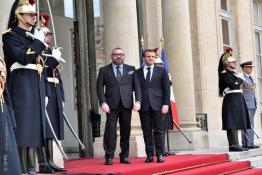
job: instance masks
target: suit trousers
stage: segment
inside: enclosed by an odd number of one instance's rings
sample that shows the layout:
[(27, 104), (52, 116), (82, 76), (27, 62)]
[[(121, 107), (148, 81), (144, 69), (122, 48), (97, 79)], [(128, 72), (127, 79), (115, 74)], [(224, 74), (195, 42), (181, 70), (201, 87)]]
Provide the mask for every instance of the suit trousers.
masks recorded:
[[(254, 133), (252, 129), (245, 129), (247, 130), (242, 130), (241, 135), (242, 133), (242, 145), (245, 146), (254, 146)], [(254, 127), (254, 117), (256, 110), (257, 109), (248, 109), (250, 124), (253, 129)]]
[(105, 114), (107, 115), (105, 130), (104, 133), (104, 140), (103, 144), (105, 152), (105, 158), (107, 159), (111, 159), (114, 157), (114, 153), (116, 148), (117, 136), (117, 122), (119, 118), (120, 134), (120, 144), (121, 152), (119, 155), (120, 158), (127, 158), (129, 155), (129, 142), (131, 126), (131, 116), (132, 110), (130, 109), (125, 108), (121, 103), (117, 109), (110, 109), (110, 113)]
[(20, 160), (21, 168), (23, 173), (31, 172), (35, 172), (36, 170), (36, 159), (35, 161), (36, 153), (36, 149), (32, 147), (18, 147), (18, 149)]
[(238, 145), (239, 145), (238, 134), (238, 130), (227, 130), (227, 137), (229, 145), (229, 146)]
[[(155, 111), (150, 107), (148, 111), (141, 111), (140, 114), (141, 125), (142, 127), (144, 140), (145, 144), (145, 148), (147, 156), (153, 156), (154, 154), (154, 146), (155, 144), (156, 154), (157, 156), (165, 154), (164, 153), (164, 136), (165, 132), (164, 127), (164, 118), (161, 113), (161, 111)], [(154, 137), (154, 142), (153, 140)]]

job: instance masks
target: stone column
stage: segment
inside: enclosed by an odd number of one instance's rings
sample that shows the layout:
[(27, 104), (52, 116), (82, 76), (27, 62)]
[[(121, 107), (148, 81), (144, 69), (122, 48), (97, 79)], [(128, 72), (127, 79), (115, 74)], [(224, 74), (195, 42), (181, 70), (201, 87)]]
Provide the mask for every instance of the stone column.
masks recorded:
[[(137, 69), (139, 66), (139, 47), (138, 34), (137, 21), (136, 0), (103, 0), (102, 3), (104, 11), (104, 40), (105, 55), (108, 64), (112, 61), (110, 57), (112, 49), (116, 47), (122, 47), (125, 51), (126, 55), (125, 64), (135, 65)], [(145, 155), (143, 139), (140, 124), (140, 120), (137, 112), (133, 112), (132, 117), (130, 145), (130, 157), (136, 157)], [(104, 157), (103, 142), (102, 137), (95, 140), (94, 147), (94, 153), (95, 157)], [(118, 156), (120, 150), (119, 145), (119, 136), (118, 138), (117, 149), (114, 156)]]
[(160, 47), (160, 40), (163, 34), (162, 27), (162, 8), (161, 1), (157, 0), (142, 0), (144, 1), (139, 1), (140, 4), (138, 5), (141, 5), (142, 16), (140, 17), (142, 21), (143, 34), (145, 43), (145, 48), (153, 48)]
[(109, 64), (111, 61), (110, 57), (112, 49), (116, 47), (120, 47), (124, 49), (126, 53), (126, 58), (125, 63), (133, 65), (137, 67), (139, 66), (139, 55), (138, 34), (137, 21), (136, 4), (136, 0), (121, 1), (123, 0), (103, 0), (104, 18), (104, 27), (105, 25), (104, 38), (105, 55), (108, 59)]
[(253, 18), (253, 10), (252, 5), (253, 7), (253, 1), (243, 1), (233, 0), (232, 3), (232, 20), (233, 28), (235, 31), (235, 36), (232, 36), (233, 40), (233, 44), (236, 48), (234, 49), (238, 52), (232, 52), (236, 55), (239, 56), (241, 62), (254, 59), (253, 61), (255, 61), (255, 49), (254, 51), (255, 46), (253, 40), (254, 42), (254, 24), (252, 20)]
[(196, 128), (196, 124), (195, 97), (194, 87), (193, 70), (191, 38), (190, 24), (189, 11), (189, 4), (188, 0), (162, 0), (163, 26), (164, 35), (165, 39), (165, 43), (170, 72), (172, 77), (174, 91), (175, 95), (179, 118), (180, 118), (181, 128), (186, 132), (193, 142), (192, 144), (188, 144), (181, 134), (176, 132), (174, 134), (177, 136), (169, 136), (175, 138), (171, 140), (171, 145), (174, 144), (175, 149), (187, 150), (190, 149), (197, 149), (205, 144), (201, 140), (200, 142), (201, 135), (198, 128)]

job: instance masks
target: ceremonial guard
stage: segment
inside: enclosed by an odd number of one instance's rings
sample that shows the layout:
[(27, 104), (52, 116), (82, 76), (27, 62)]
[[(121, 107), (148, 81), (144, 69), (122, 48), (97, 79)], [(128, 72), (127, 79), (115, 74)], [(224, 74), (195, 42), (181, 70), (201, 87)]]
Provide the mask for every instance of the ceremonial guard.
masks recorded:
[(45, 130), (46, 126), (45, 115), (45, 83), (43, 75), (43, 60), (41, 56), (42, 53), (47, 47), (45, 35), (45, 31), (39, 28), (35, 28), (34, 32), (32, 32), (36, 22), (36, 13), (35, 2), (31, 0), (16, 0), (12, 7), (8, 24), (9, 30), (2, 36), (3, 42), (3, 48), (7, 69), (7, 84), (17, 124), (17, 127), (15, 131), (15, 135), (19, 152), (22, 171), (25, 174), (36, 174), (35, 161), (35, 148), (40, 147), (45, 145)]
[[(244, 97), (247, 107), (248, 110), (251, 127), (254, 128), (254, 118), (257, 107), (255, 92), (255, 88), (256, 86), (254, 81), (252, 77), (253, 66), (253, 62), (251, 61), (247, 61), (240, 64), (240, 65), (242, 69), (242, 73), (241, 71), (240, 76), (244, 81), (243, 88), (243, 93)], [(243, 147), (251, 149), (259, 148), (259, 146), (255, 145), (254, 144), (254, 132), (252, 129), (242, 130), (242, 143)]]
[(248, 112), (246, 104), (243, 95), (243, 91), (239, 88), (243, 85), (244, 81), (238, 76), (234, 70), (236, 69), (236, 59), (232, 57), (232, 50), (233, 49), (229, 48), (226, 53), (223, 54), (220, 58), (218, 69), (219, 81), (219, 95), (224, 96), (222, 108), (222, 129), (227, 131), (227, 135), (229, 146), (229, 151), (245, 151), (249, 149), (243, 147), (239, 145), (238, 136), (238, 130), (245, 130), (250, 128), (250, 124)]
[(3, 175), (15, 175), (15, 174), (19, 175), (22, 173), (21, 170), (18, 154), (16, 142), (13, 129), (15, 128), (15, 121), (10, 100), (7, 89), (5, 88), (6, 76), (6, 69), (4, 61), (0, 58), (0, 146), (0, 174)]
[[(49, 47), (44, 51), (43, 56), (45, 64), (45, 70), (44, 68), (45, 73), (46, 103), (47, 104), (46, 109), (49, 118), (52, 126), (55, 132), (57, 139), (62, 140), (64, 139), (64, 128), (63, 121), (64, 123), (63, 115), (64, 97), (64, 93), (62, 81), (60, 75), (60, 71), (62, 70), (62, 66), (59, 61), (61, 61), (61, 53), (60, 48), (53, 48), (53, 50)], [(61, 168), (54, 164), (53, 157), (53, 141), (54, 137), (52, 133), (48, 124), (46, 124), (47, 128), (46, 129), (46, 143), (47, 143), (46, 147), (43, 147), (37, 151), (38, 155), (39, 168), (39, 172), (45, 173), (65, 171), (65, 169)], [(41, 27), (45, 30), (47, 41), (46, 39), (46, 43), (50, 46), (52, 41), (52, 32), (48, 29), (48, 25), (49, 17), (46, 13), (40, 13)]]

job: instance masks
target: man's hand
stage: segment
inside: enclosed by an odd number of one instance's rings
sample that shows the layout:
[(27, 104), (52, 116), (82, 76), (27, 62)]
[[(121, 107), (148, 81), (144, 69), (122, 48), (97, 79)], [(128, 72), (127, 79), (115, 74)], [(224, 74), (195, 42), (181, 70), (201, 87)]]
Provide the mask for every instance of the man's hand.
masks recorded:
[(134, 111), (139, 111), (141, 107), (141, 103), (139, 102), (135, 102), (133, 108)]
[(168, 105), (163, 105), (162, 108), (162, 114), (167, 114), (169, 108)]
[(108, 113), (110, 113), (110, 109), (108, 105), (106, 104), (108, 103), (104, 103), (103, 102), (102, 107), (103, 112)]

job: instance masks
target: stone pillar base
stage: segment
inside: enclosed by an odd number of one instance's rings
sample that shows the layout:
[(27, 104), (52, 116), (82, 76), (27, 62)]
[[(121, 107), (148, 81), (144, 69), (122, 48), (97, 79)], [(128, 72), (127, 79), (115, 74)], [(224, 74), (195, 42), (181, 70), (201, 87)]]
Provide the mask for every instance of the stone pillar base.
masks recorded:
[(208, 134), (206, 131), (184, 131), (185, 135), (193, 142), (191, 143), (189, 143), (185, 137), (179, 131), (173, 130), (171, 131), (169, 131), (169, 140), (170, 150), (179, 151), (186, 151), (197, 150), (206, 149), (209, 147), (209, 143)]
[[(131, 136), (130, 139), (129, 144), (130, 142), (129, 157), (144, 157), (146, 156), (145, 151), (145, 146), (143, 138), (143, 135), (134, 135), (136, 136)], [(103, 148), (103, 137), (98, 137), (100, 138), (96, 138), (94, 144), (93, 143), (94, 151), (94, 157), (97, 158), (104, 158), (105, 154), (105, 152)], [(116, 159), (118, 156), (119, 158), (120, 148), (120, 140), (118, 136), (116, 149), (115, 154)]]

